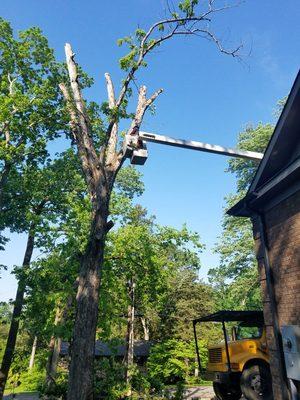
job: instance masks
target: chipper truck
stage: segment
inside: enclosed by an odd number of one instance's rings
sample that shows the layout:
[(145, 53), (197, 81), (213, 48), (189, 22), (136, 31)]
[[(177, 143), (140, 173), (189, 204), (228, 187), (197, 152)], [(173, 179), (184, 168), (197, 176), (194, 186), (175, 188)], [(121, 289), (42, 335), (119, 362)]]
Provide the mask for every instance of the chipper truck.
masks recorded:
[(269, 361), (269, 355), (266, 338), (266, 331), (262, 311), (219, 311), (219, 312), (196, 319), (193, 322), (195, 341), (199, 368), (202, 372), (198, 340), (200, 329), (196, 324), (212, 322), (221, 324), (224, 338), (220, 343), (208, 347), (208, 363), (205, 373), (206, 379), (213, 380), (213, 387), (217, 399), (222, 400), (237, 400), (243, 396), (249, 400), (269, 400), (273, 399), (272, 390), (272, 385)]

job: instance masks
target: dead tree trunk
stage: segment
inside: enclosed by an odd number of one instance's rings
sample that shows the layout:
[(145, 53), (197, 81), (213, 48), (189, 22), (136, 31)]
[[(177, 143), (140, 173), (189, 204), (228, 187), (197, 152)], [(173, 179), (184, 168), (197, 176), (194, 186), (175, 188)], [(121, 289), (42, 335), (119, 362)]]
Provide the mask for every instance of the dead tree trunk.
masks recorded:
[(34, 365), (35, 356), (37, 347), (37, 336), (35, 336), (34, 339), (33, 343), (32, 348), (29, 364), (29, 371), (32, 370), (32, 369)]
[[(13, 313), (9, 331), (6, 345), (2, 361), (0, 375), (0, 399), (4, 398), (3, 397), (4, 391), (9, 372), (13, 358), (17, 337), (24, 298), (25, 291), (26, 287), (26, 280), (25, 275), (22, 274), (19, 280), (18, 285), (16, 296), (14, 303)], [(23, 269), (29, 266), (31, 259), (34, 247), (34, 236), (33, 229), (31, 229), (28, 235), (27, 244), (23, 262)]]
[(145, 341), (149, 341), (150, 338), (149, 333), (149, 327), (148, 322), (146, 317), (141, 317), (141, 322), (143, 329), (144, 335), (144, 339)]
[(134, 317), (135, 311), (135, 284), (132, 278), (129, 283), (129, 300), (127, 322), (126, 352), (125, 357), (126, 373), (125, 377), (128, 388), (126, 395), (129, 398), (132, 394), (131, 384), (132, 378), (132, 370), (134, 362), (134, 321), (135, 315)]
[[(123, 152), (117, 149), (118, 141), (118, 116), (111, 116), (107, 130), (106, 141), (100, 149), (96, 151), (93, 139), (93, 134), (78, 81), (77, 68), (71, 46), (67, 43), (65, 49), (70, 82), (69, 89), (63, 84), (59, 85), (66, 101), (70, 117), (71, 130), (76, 143), (84, 175), (90, 195), (92, 207), (91, 224), (89, 236), (85, 251), (82, 257), (79, 278), (79, 283), (76, 300), (76, 309), (68, 387), (68, 400), (85, 400), (92, 399), (93, 395), (92, 383), (93, 379), (93, 367), (95, 340), (98, 312), (98, 303), (101, 267), (102, 268), (106, 234), (112, 225), (108, 221), (110, 196), (116, 176), (125, 158)], [(132, 134), (139, 128), (145, 112), (161, 91), (154, 94), (150, 99), (146, 99), (146, 89), (143, 85), (140, 90), (136, 115), (127, 134)], [(115, 99), (114, 88), (109, 74), (105, 74), (107, 86), (109, 106), (112, 110), (120, 108), (125, 97), (127, 88), (132, 77), (126, 81), (118, 99)]]

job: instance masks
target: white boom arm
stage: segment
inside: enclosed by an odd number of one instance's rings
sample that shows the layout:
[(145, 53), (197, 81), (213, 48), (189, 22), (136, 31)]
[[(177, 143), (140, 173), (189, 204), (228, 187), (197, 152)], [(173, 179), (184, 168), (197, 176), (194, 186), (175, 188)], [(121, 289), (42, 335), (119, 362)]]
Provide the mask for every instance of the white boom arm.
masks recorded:
[(249, 159), (258, 162), (263, 158), (263, 153), (254, 152), (250, 151), (246, 151), (224, 147), (219, 145), (214, 145), (196, 141), (191, 141), (179, 139), (175, 139), (171, 137), (140, 131), (137, 136), (139, 139), (134, 141), (140, 145), (130, 151), (130, 138), (126, 138), (126, 153), (131, 159), (131, 164), (136, 164), (143, 165), (147, 159), (148, 154), (145, 142), (149, 142), (161, 144), (188, 149), (199, 151), (207, 152), (229, 156), (234, 157)]

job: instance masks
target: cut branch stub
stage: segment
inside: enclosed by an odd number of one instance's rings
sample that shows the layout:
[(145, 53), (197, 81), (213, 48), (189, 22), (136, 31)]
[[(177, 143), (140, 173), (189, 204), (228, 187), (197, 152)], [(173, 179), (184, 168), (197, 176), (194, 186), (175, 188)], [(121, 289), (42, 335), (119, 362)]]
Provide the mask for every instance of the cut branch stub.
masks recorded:
[(122, 156), (125, 158), (130, 157), (132, 154), (133, 150), (138, 149), (143, 149), (143, 142), (139, 138), (139, 132), (140, 126), (143, 120), (144, 115), (146, 111), (153, 103), (156, 99), (163, 91), (163, 89), (157, 90), (151, 97), (147, 99), (147, 88), (143, 84), (139, 90), (138, 102), (136, 110), (135, 117), (132, 122), (130, 127), (125, 137), (123, 144)]

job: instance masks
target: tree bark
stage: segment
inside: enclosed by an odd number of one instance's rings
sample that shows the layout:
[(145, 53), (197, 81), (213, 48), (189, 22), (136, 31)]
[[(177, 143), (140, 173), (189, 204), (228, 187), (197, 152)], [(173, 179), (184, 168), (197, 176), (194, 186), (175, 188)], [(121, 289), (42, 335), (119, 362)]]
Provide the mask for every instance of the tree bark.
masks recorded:
[(103, 260), (108, 211), (108, 199), (106, 198), (98, 203), (98, 209), (94, 215), (89, 239), (85, 253), (82, 258), (78, 289), (76, 299), (76, 312), (71, 353), (71, 360), (69, 372), (68, 393), (67, 400), (88, 400), (93, 399), (93, 369), (95, 345), (95, 339), (98, 315), (98, 304), (99, 296), (100, 276)]
[[(55, 377), (56, 373), (58, 358), (57, 352), (58, 348), (57, 340), (55, 336), (56, 335), (52, 335), (50, 340), (49, 347), (49, 354), (47, 362), (46, 371), (46, 384), (48, 387), (52, 385), (55, 381)], [(59, 307), (57, 307), (55, 316), (54, 325), (55, 327), (59, 324), (61, 317), (61, 311)]]
[(35, 336), (34, 339), (33, 343), (32, 348), (29, 364), (29, 370), (33, 370), (32, 369), (34, 365), (35, 356), (36, 352), (37, 344), (37, 336)]
[(126, 373), (125, 379), (128, 386), (128, 390), (125, 397), (130, 397), (132, 394), (131, 382), (132, 380), (132, 370), (134, 359), (134, 324), (135, 302), (135, 284), (131, 278), (129, 290), (130, 303), (128, 307), (127, 332), (126, 345), (126, 353), (125, 357)]
[(144, 339), (145, 341), (149, 341), (149, 326), (146, 318), (142, 317), (141, 318), (141, 323), (143, 328), (144, 334)]
[[(55, 337), (55, 335), (52, 335), (49, 345), (49, 356), (47, 361), (46, 372), (46, 384), (48, 387), (55, 383), (56, 373), (57, 375), (57, 369), (62, 341), (62, 337)], [(56, 310), (56, 313), (54, 322), (54, 326), (64, 325), (67, 319), (70, 309), (72, 305), (74, 296), (70, 295), (67, 300), (67, 302), (63, 310), (58, 306)]]
[[(16, 342), (19, 327), (19, 323), (23, 305), (26, 286), (26, 280), (25, 275), (21, 275), (19, 280), (18, 285), (14, 306), (12, 318), (8, 335), (7, 341), (1, 366), (0, 375), (0, 400), (3, 398), (4, 391), (13, 358)], [(24, 270), (30, 263), (34, 247), (34, 239), (35, 239), (32, 228), (29, 232), (28, 236), (26, 249), (22, 266)]]
[(46, 385), (49, 387), (54, 384), (55, 384), (55, 380), (57, 372), (57, 368), (61, 349), (62, 340), (60, 337), (56, 338), (52, 335), (49, 346), (50, 350), (50, 354), (48, 359), (46, 371), (47, 375), (46, 376)]

